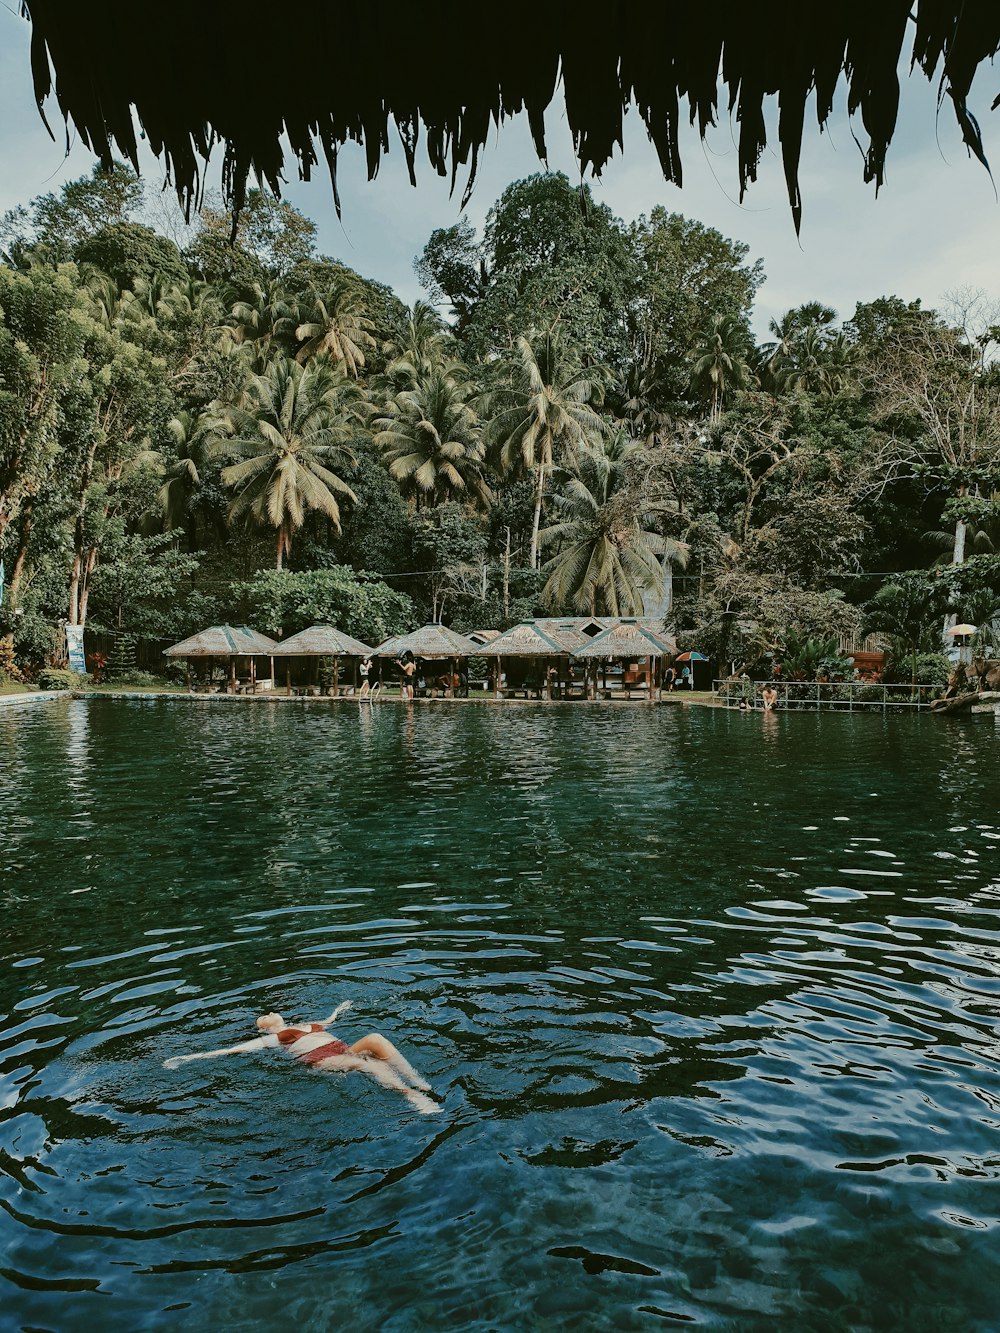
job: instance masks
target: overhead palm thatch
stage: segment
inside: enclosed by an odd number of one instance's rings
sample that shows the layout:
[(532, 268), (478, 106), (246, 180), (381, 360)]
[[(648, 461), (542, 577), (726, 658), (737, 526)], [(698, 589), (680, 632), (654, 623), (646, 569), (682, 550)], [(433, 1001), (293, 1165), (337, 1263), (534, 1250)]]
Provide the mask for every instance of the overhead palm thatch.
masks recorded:
[(682, 183), (678, 130), (685, 116), (704, 134), (723, 108), (737, 124), (740, 192), (753, 180), (766, 142), (764, 102), (776, 98), (783, 165), (796, 227), (801, 217), (798, 167), (808, 99), (822, 129), (844, 84), (850, 113), (860, 112), (864, 178), (880, 186), (899, 107), (898, 66), (905, 55), (950, 97), (966, 144), (985, 164), (979, 128), (966, 103), (976, 69), (1000, 48), (1000, 7), (991, 0), (725, 0), (712, 5), (681, 4), (678, 0), (548, 0), (508, 0), (487, 41), (467, 4), (446, 0), (427, 6), (312, 6), (304, 23), (283, 20), (265, 0), (179, 0), (137, 7), (132, 0), (70, 5), (64, 0), (23, 0), (22, 11), (33, 22), (31, 64), (40, 108), (53, 90), (65, 120), (107, 165), (117, 149), (138, 167), (137, 124), (185, 202), (200, 198), (207, 156), (216, 142), (224, 144), (223, 180), (227, 194), (239, 208), (250, 175), (279, 192), (288, 144), (305, 180), (324, 154), (336, 190), (337, 150), (348, 141), (363, 144), (373, 178), (396, 130), (413, 180), (421, 128), (430, 165), (441, 175), (468, 170), (469, 187), (492, 126), (525, 110), (537, 151), (545, 159), (544, 116), (559, 82), (581, 166), (599, 173), (622, 142), (622, 116), (633, 106), (644, 122), (668, 181)]
[(545, 632), (537, 622), (529, 621), (517, 625), (506, 631), (480, 649), (480, 655), (487, 657), (533, 657), (568, 656), (570, 650), (567, 646)]
[(206, 657), (255, 656), (269, 656), (277, 650), (275, 641), (245, 626), (236, 627), (222, 625), (209, 628), (164, 650), (164, 656), (185, 658)]
[(314, 625), (277, 644), (273, 650), (273, 656), (356, 656), (365, 657), (373, 655), (373, 649), (362, 642), (329, 625)]
[(439, 624), (428, 624), (409, 634), (390, 638), (376, 648), (374, 655), (384, 658), (397, 658), (409, 651), (415, 658), (436, 659), (460, 658), (481, 655), (483, 651), (482, 646), (446, 627)]
[(618, 659), (635, 660), (647, 658), (673, 657), (677, 651), (676, 642), (668, 635), (658, 636), (634, 620), (623, 620), (593, 638), (590, 642), (574, 651), (573, 657), (584, 659)]

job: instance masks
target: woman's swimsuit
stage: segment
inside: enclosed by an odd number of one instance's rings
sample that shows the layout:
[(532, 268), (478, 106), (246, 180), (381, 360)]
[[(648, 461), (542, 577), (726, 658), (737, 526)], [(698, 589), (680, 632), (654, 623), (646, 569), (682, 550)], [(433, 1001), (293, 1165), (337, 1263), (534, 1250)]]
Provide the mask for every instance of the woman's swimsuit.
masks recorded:
[(298, 1028), (286, 1028), (277, 1033), (277, 1040), (282, 1046), (290, 1048), (290, 1052), (306, 1064), (311, 1065), (331, 1057), (348, 1053), (350, 1048), (343, 1041), (331, 1037), (329, 1041), (318, 1046), (312, 1046), (300, 1052), (293, 1050), (294, 1046), (301, 1038), (326, 1031), (322, 1024), (313, 1023), (305, 1026), (305, 1031)]

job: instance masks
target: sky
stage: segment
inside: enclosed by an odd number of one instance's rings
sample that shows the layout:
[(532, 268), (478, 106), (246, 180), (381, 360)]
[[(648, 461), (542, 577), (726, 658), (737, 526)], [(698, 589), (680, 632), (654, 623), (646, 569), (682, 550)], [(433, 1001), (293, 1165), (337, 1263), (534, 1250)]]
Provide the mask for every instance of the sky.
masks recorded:
[[(879, 196), (863, 180), (861, 156), (842, 100), (824, 134), (807, 122), (800, 175), (804, 207), (801, 236), (795, 236), (775, 137), (761, 161), (758, 180), (740, 205), (734, 128), (725, 115), (703, 146), (694, 130), (682, 137), (683, 189), (665, 183), (638, 115), (627, 117), (623, 148), (598, 181), (587, 178), (596, 197), (627, 222), (659, 205), (696, 219), (750, 246), (749, 260), (762, 258), (767, 279), (758, 296), (753, 322), (757, 337), (766, 338), (769, 321), (806, 300), (821, 300), (849, 319), (857, 302), (892, 294), (933, 307), (958, 288), (980, 289), (1000, 301), (1000, 208), (990, 175), (965, 151), (949, 102), (938, 113), (934, 89), (920, 73), (904, 78), (900, 117)], [(384, 161), (376, 181), (368, 183), (362, 150), (351, 144), (342, 151), (339, 181), (344, 220), (337, 220), (329, 182), (319, 170), (308, 185), (298, 182), (291, 162), (286, 198), (319, 225), (318, 248), (367, 276), (387, 283), (408, 303), (424, 295), (411, 265), (434, 229), (452, 225), (461, 218), (460, 200), (418, 155), (417, 189), (409, 184), (400, 147)], [(90, 171), (94, 157), (76, 141), (67, 157), (57, 105), (51, 99), (46, 112), (58, 138), (51, 141), (35, 108), (28, 58), (29, 25), (0, 0), (0, 213)], [(485, 150), (466, 215), (477, 229), (505, 185), (541, 169), (523, 116), (504, 123)], [(986, 151), (1000, 178), (1000, 114), (988, 109), (997, 89), (988, 66), (974, 84), (970, 105), (982, 128)], [(547, 115), (548, 167), (580, 178), (558, 93)], [(142, 161), (143, 176), (153, 192), (162, 184), (163, 171), (151, 154)], [(220, 155), (209, 172), (209, 185), (217, 183)], [(853, 131), (865, 143), (859, 122)]]

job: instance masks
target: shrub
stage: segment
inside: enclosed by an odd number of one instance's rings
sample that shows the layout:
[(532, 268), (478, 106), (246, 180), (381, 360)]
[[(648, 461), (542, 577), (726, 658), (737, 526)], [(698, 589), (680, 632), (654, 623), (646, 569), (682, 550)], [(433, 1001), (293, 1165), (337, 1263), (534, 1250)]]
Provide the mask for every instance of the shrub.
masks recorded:
[(90, 679), (88, 675), (68, 669), (45, 667), (38, 674), (38, 685), (40, 689), (51, 691), (66, 691), (79, 688), (87, 683)]
[(115, 675), (113, 684), (117, 686), (130, 686), (136, 688), (152, 688), (161, 687), (169, 683), (163, 678), (142, 670), (132, 669)]
[(951, 661), (942, 653), (925, 652), (916, 654), (915, 660), (912, 653), (892, 657), (885, 672), (885, 678), (888, 682), (908, 684), (914, 679), (919, 684), (942, 686), (946, 685), (953, 668)]

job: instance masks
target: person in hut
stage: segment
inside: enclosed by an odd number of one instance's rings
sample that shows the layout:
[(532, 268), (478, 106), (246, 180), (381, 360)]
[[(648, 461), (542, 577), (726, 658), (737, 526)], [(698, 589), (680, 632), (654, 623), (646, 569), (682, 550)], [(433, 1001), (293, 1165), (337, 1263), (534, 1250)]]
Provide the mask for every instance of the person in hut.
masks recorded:
[(408, 651), (395, 663), (401, 672), (400, 695), (401, 699), (413, 701), (414, 695), (414, 684), (416, 672), (416, 663), (412, 653)]

